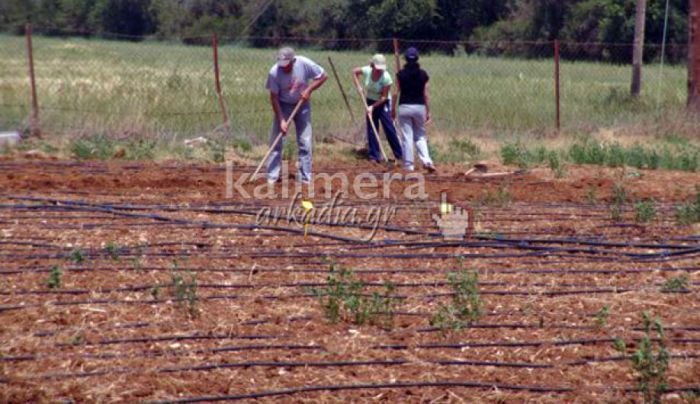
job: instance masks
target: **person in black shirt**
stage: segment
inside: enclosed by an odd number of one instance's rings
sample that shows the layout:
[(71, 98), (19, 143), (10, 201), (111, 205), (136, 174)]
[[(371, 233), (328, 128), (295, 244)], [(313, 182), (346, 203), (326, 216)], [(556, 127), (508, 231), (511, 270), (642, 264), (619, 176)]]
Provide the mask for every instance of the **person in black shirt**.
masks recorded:
[(418, 156), (424, 168), (431, 173), (437, 171), (429, 154), (425, 128), (425, 124), (431, 120), (429, 88), (429, 75), (418, 65), (419, 54), (416, 48), (412, 47), (403, 54), (406, 61), (403, 69), (397, 74), (398, 80), (397, 86), (400, 96), (393, 100), (392, 119), (396, 119), (396, 106), (397, 100), (399, 105), (399, 124), (403, 134), (403, 145), (404, 169), (411, 171), (415, 170), (413, 144), (415, 143)]

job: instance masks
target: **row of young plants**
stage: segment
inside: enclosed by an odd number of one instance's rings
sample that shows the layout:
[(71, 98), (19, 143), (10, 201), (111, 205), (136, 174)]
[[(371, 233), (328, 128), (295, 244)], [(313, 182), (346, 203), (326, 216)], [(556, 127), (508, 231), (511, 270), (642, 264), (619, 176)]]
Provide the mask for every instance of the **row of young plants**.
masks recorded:
[(504, 144), (499, 151), (504, 164), (511, 165), (517, 165), (523, 168), (544, 164), (548, 165), (560, 177), (565, 173), (562, 163), (569, 162), (576, 164), (587, 164), (611, 167), (631, 167), (639, 169), (655, 169), (676, 170), (694, 172), (700, 171), (700, 148), (684, 139), (678, 138), (670, 138), (663, 144), (652, 147), (635, 144), (631, 146), (623, 146), (618, 143), (607, 144), (588, 139), (580, 140), (561, 150), (551, 150), (543, 146), (531, 148), (518, 141)]
[[(383, 292), (369, 292), (366, 284), (357, 278), (351, 270), (330, 265), (331, 272), (324, 287), (312, 289), (319, 302), (325, 317), (330, 323), (346, 322), (356, 325), (369, 324), (389, 329), (393, 327), (397, 308), (395, 293), (396, 285), (385, 282)], [(643, 337), (629, 345), (637, 348), (631, 351), (626, 342), (620, 338), (614, 338), (613, 349), (630, 358), (630, 365), (645, 403), (660, 403), (661, 399), (668, 389), (667, 373), (670, 367), (671, 356), (665, 343), (664, 327), (658, 318), (652, 321), (648, 312), (642, 312)], [(447, 274), (451, 297), (449, 303), (440, 303), (430, 319), (430, 325), (445, 332), (468, 328), (483, 315), (484, 302), (481, 297), (477, 272), (461, 269)], [(688, 275), (668, 279), (661, 287), (661, 292), (672, 293), (687, 292), (689, 288)], [(598, 327), (602, 328), (607, 326), (610, 315), (610, 307), (604, 306), (593, 317)], [(544, 321), (540, 318), (540, 326), (544, 327)]]
[[(150, 294), (154, 300), (158, 300), (162, 297), (168, 298), (174, 302), (192, 318), (198, 317), (200, 313), (199, 305), (198, 304), (199, 300), (197, 292), (198, 286), (196, 275), (190, 272), (183, 273), (179, 270), (177, 261), (173, 261), (173, 266), (170, 272), (170, 282), (158, 283), (152, 286), (150, 290)], [(63, 270), (60, 264), (52, 267), (47, 278), (44, 282), (44, 286), (53, 290), (60, 289), (63, 285), (62, 279), (63, 275)], [(102, 253), (107, 257), (116, 262), (121, 261), (122, 254), (126, 249), (110, 241), (103, 249)], [(87, 261), (87, 255), (84, 250), (77, 248), (70, 252), (66, 261), (76, 265), (84, 265)], [(142, 266), (140, 256), (142, 254), (137, 254), (131, 261), (133, 269), (138, 271)]]

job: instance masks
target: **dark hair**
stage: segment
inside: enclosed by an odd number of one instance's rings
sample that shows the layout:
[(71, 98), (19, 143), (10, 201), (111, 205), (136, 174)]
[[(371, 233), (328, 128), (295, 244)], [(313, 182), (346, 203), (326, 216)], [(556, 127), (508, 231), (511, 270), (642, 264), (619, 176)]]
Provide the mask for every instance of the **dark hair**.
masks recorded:
[(415, 60), (407, 60), (407, 61), (404, 65), (404, 67), (405, 71), (409, 74), (409, 78), (413, 80), (417, 79), (420, 75), (421, 67), (420, 69), (420, 64)]

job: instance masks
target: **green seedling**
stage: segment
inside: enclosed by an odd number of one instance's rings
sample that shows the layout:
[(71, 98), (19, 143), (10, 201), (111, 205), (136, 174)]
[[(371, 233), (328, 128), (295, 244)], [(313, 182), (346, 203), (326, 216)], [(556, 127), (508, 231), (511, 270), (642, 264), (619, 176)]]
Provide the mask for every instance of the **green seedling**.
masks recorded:
[(69, 259), (72, 261), (76, 264), (80, 264), (84, 262), (85, 260), (84, 252), (81, 249), (77, 248), (71, 252)]
[(559, 156), (556, 152), (550, 152), (548, 155), (548, 164), (550, 169), (554, 174), (556, 178), (563, 178), (566, 173), (563, 163)]
[(108, 256), (114, 261), (119, 261), (120, 259), (120, 252), (121, 248), (117, 245), (114, 243), (110, 241), (105, 248), (105, 250)]
[(598, 204), (598, 198), (596, 190), (596, 188), (592, 187), (591, 187), (586, 195), (586, 203), (590, 205), (594, 205), (594, 206)]
[(649, 200), (639, 202), (634, 205), (635, 213), (635, 222), (640, 223), (646, 223), (650, 222), (656, 218), (656, 208), (653, 200)]
[(432, 326), (444, 330), (449, 329), (458, 330), (462, 328), (467, 327), (477, 320), (481, 316), (482, 312), (483, 302), (480, 296), (478, 285), (478, 275), (475, 270), (472, 272), (461, 270), (462, 271), (449, 273), (447, 278), (453, 293), (451, 303), (446, 305), (440, 305), (436, 314), (432, 316), (430, 322)]
[(367, 297), (366, 286), (363, 282), (355, 279), (353, 272), (344, 268), (339, 271), (332, 265), (330, 274), (327, 279), (326, 286), (321, 289), (312, 289), (312, 293), (316, 296), (320, 303), (325, 316), (329, 322), (334, 323), (345, 321), (358, 325), (370, 324), (389, 328), (393, 327), (395, 308), (394, 299), (390, 296), (396, 291), (396, 285), (389, 283), (384, 284), (385, 291), (383, 295), (378, 292), (371, 293), (371, 297)]
[(61, 280), (62, 272), (59, 266), (53, 266), (52, 269), (46, 282), (46, 286), (50, 289), (57, 289), (61, 287)]
[(79, 333), (76, 333), (70, 338), (69, 342), (70, 344), (75, 346), (83, 344), (84, 340), (84, 338), (83, 334)]
[(158, 300), (159, 299), (160, 291), (160, 285), (156, 284), (151, 287), (150, 292), (151, 295), (154, 300)]
[(618, 222), (622, 221), (622, 214), (624, 206), (627, 200), (627, 192), (623, 185), (616, 184), (613, 189), (612, 203), (611, 210), (611, 218), (614, 222)]
[(638, 385), (642, 392), (645, 403), (661, 403), (661, 397), (667, 389), (666, 373), (670, 364), (670, 355), (666, 348), (664, 340), (664, 329), (659, 319), (655, 320), (653, 326), (659, 339), (657, 343), (652, 342), (651, 332), (652, 324), (647, 312), (643, 313), (643, 323), (645, 335), (639, 343), (639, 347), (634, 353), (632, 357), (633, 367), (636, 373)]
[(672, 293), (685, 292), (689, 290), (689, 278), (687, 274), (684, 274), (677, 277), (671, 278), (666, 281), (662, 286), (661, 291), (667, 293)]
[(609, 310), (608, 306), (604, 306), (595, 314), (596, 324), (601, 328), (607, 325), (609, 316)]
[(193, 274), (189, 274), (189, 280), (186, 280), (179, 272), (173, 271), (171, 274), (171, 284), (173, 296), (178, 305), (185, 308), (191, 317), (197, 317), (199, 314), (197, 290), (198, 285), (197, 284), (196, 278)]
[(619, 352), (624, 354), (625, 353), (627, 348), (626, 344), (622, 338), (616, 337), (613, 342), (613, 346), (615, 350)]

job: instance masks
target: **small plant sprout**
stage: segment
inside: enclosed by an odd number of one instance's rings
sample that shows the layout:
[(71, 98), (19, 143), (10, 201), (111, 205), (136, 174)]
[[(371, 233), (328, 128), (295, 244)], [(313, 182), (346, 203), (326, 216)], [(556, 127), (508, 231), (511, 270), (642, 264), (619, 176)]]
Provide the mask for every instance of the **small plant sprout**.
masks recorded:
[(653, 200), (646, 200), (637, 203), (634, 205), (635, 213), (635, 221), (638, 223), (648, 223), (652, 221), (656, 218), (656, 209), (655, 204)]
[(646, 334), (639, 343), (638, 348), (634, 353), (632, 357), (632, 363), (637, 376), (638, 385), (642, 392), (646, 403), (661, 403), (661, 397), (667, 389), (666, 373), (669, 367), (670, 361), (670, 355), (666, 348), (664, 340), (664, 329), (659, 319), (654, 320), (653, 327), (658, 337), (658, 342), (653, 342), (651, 337), (652, 323), (649, 317), (649, 313), (642, 313), (643, 319), (643, 327)]
[(366, 297), (366, 286), (363, 282), (356, 279), (352, 271), (345, 269), (337, 271), (332, 267), (325, 288), (312, 290), (313, 294), (317, 297), (322, 307), (325, 316), (329, 322), (334, 323), (341, 321), (347, 321), (357, 325), (370, 324), (389, 328), (393, 327), (395, 311), (395, 306), (392, 296), (396, 289), (396, 285), (389, 282), (384, 283), (385, 292), (382, 294), (378, 292), (373, 292), (370, 298)]
[(70, 344), (75, 346), (83, 344), (83, 343), (85, 339), (83, 334), (79, 332), (78, 332), (71, 337), (69, 342)]
[(622, 338), (616, 337), (613, 342), (613, 346), (615, 350), (619, 352), (624, 354), (625, 353), (627, 348), (626, 344)]
[(587, 193), (586, 196), (586, 202), (590, 205), (597, 205), (598, 203), (598, 198), (596, 190), (596, 188), (592, 187), (591, 187)]
[(565, 168), (559, 156), (556, 152), (550, 152), (548, 156), (548, 163), (550, 168), (554, 174), (556, 178), (562, 178), (565, 176), (566, 172)]
[(596, 313), (595, 317), (596, 323), (601, 328), (607, 325), (609, 316), (609, 308), (608, 306), (604, 306)]
[(687, 292), (689, 289), (689, 278), (687, 274), (684, 274), (679, 276), (668, 279), (662, 286), (661, 291), (665, 293), (672, 293)]
[(447, 278), (453, 293), (452, 300), (450, 304), (440, 306), (436, 314), (430, 320), (431, 326), (444, 330), (449, 329), (457, 330), (469, 326), (481, 316), (483, 303), (481, 299), (478, 287), (478, 275), (476, 271), (470, 272), (463, 269), (458, 272), (448, 273)]
[(84, 252), (79, 248), (75, 248), (71, 253), (69, 258), (72, 261), (76, 264), (80, 264), (84, 262), (85, 261), (85, 257)]
[(61, 280), (62, 272), (59, 266), (55, 265), (57, 266), (53, 266), (49, 274), (49, 276), (46, 282), (46, 286), (50, 289), (57, 289), (61, 287)]
[(151, 287), (150, 292), (151, 295), (154, 300), (158, 300), (159, 299), (160, 291), (160, 285), (156, 284)]
[(692, 225), (696, 223), (700, 223), (700, 186), (696, 186), (696, 193), (695, 200), (692, 202), (686, 203), (676, 208), (676, 221), (679, 226), (688, 226)]
[(611, 212), (611, 219), (615, 222), (620, 222), (622, 219), (622, 214), (624, 206), (627, 200), (627, 194), (626, 190), (623, 185), (616, 184), (613, 189), (612, 201)]
[(121, 248), (113, 242), (110, 241), (107, 245), (106, 244), (105, 250), (108, 256), (114, 261), (119, 261), (120, 259), (120, 252)]
[(189, 274), (189, 280), (186, 280), (179, 272), (173, 271), (171, 274), (171, 285), (174, 299), (180, 307), (185, 307), (191, 317), (197, 317), (199, 314), (197, 290), (198, 285), (197, 284), (196, 278), (193, 274)]

